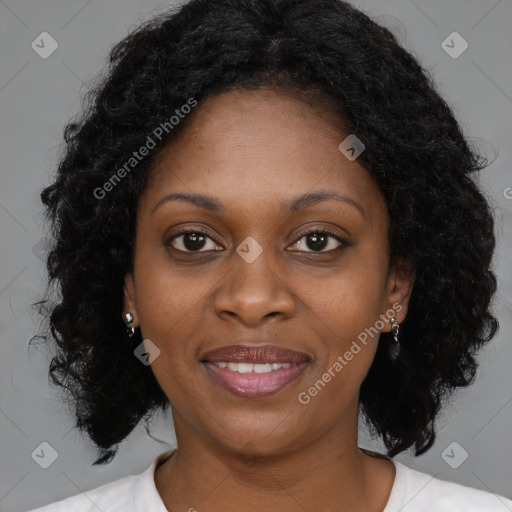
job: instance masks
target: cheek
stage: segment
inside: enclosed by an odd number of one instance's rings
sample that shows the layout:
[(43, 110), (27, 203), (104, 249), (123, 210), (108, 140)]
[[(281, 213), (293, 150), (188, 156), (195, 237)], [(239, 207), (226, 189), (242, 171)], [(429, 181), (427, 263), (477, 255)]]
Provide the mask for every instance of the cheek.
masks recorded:
[(136, 262), (135, 274), (136, 278), (137, 309), (143, 337), (148, 338), (160, 348), (162, 354), (169, 362), (176, 361), (190, 355), (190, 351), (184, 351), (183, 347), (193, 341), (197, 326), (201, 319), (202, 304), (211, 286), (211, 281), (187, 275), (187, 271), (181, 272), (171, 271), (169, 265), (150, 254), (141, 251)]
[(380, 329), (375, 330), (375, 324), (381, 313), (371, 288), (352, 287), (348, 286), (337, 292), (338, 301), (331, 301), (324, 309), (324, 319), (320, 315), (315, 329), (322, 343), (317, 346), (316, 359), (310, 375), (301, 391), (299, 398), (301, 404), (308, 402), (312, 405), (311, 411), (321, 410), (325, 420), (339, 416), (348, 404), (353, 404), (358, 394), (360, 387), (370, 368), (374, 359), (378, 343)]
[(304, 302), (326, 329), (331, 331), (333, 337), (339, 338), (340, 342), (355, 338), (361, 331), (375, 323), (381, 313), (384, 313), (385, 295), (385, 270), (379, 262), (362, 259), (355, 253), (341, 270), (328, 278), (316, 283), (302, 279), (302, 283), (297, 290)]
[(197, 389), (196, 372), (199, 367), (196, 342), (198, 327), (201, 321), (201, 288), (192, 284), (190, 279), (177, 278), (168, 272), (164, 273), (153, 267), (151, 271), (141, 272), (139, 275), (144, 284), (137, 289), (138, 309), (142, 336), (151, 340), (160, 350), (159, 356), (153, 361), (151, 368), (157, 380), (172, 404), (181, 409), (187, 407), (185, 397), (189, 397), (192, 390)]
[[(381, 260), (354, 255), (336, 276), (321, 283), (316, 294), (309, 296), (308, 307), (313, 314), (310, 319), (314, 324), (314, 329), (322, 341), (322, 348), (317, 351), (317, 364), (312, 380), (316, 382), (319, 378), (328, 383), (322, 401), (345, 397), (347, 399), (355, 393), (364, 379), (373, 361), (383, 323), (379, 316), (384, 313), (385, 293), (385, 271)], [(302, 292), (306, 293), (306, 284)]]

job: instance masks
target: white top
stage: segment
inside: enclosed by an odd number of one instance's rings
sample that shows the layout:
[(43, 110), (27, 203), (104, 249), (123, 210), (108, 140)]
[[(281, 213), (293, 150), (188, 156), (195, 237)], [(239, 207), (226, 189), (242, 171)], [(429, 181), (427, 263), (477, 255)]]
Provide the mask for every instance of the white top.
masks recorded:
[[(399, 462), (391, 459), (396, 469), (395, 480), (386, 507), (382, 512), (512, 512), (512, 500), (484, 491), (435, 478), (428, 474), (414, 470)], [(154, 473), (159, 462), (164, 462), (176, 449), (165, 452), (156, 457), (151, 466), (141, 474), (128, 476), (88, 491), (36, 509), (30, 512), (101, 512), (168, 512), (156, 488), (154, 480)]]

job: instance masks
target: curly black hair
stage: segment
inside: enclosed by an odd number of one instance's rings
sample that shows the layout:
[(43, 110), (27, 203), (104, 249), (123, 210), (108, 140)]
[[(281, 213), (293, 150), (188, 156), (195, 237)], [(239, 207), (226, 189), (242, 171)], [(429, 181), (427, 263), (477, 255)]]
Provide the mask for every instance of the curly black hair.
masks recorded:
[[(391, 32), (348, 3), (337, 0), (194, 0), (141, 25), (110, 51), (108, 70), (89, 94), (82, 114), (64, 129), (65, 149), (54, 180), (41, 194), (55, 242), (47, 257), (48, 285), (43, 302), (50, 303), (53, 285), (58, 285), (58, 297), (49, 310), (47, 339), (54, 338), (56, 353), (48, 369), (52, 382), (62, 387), (76, 412), (76, 426), (87, 433), (102, 455), (95, 463), (110, 461), (121, 442), (141, 420), (170, 404), (150, 369), (132, 355), (141, 340), (140, 331), (130, 339), (121, 318), (124, 276), (132, 269), (138, 203), (159, 150), (185, 128), (193, 113), (172, 127), (168, 119), (183, 106), (226, 91), (268, 87), (328, 100), (345, 124), (348, 132), (356, 135), (367, 147), (357, 160), (376, 181), (386, 201), (390, 216), (389, 261), (408, 260), (416, 275), (408, 313), (400, 332), (401, 351), (395, 361), (390, 356), (391, 334), (383, 333), (372, 365), (360, 389), (361, 410), (374, 435), (380, 435), (391, 457), (413, 446), (417, 456), (430, 448), (435, 440), (435, 421), (443, 401), (456, 388), (472, 384), (477, 370), (476, 351), (493, 337), (499, 326), (489, 307), (497, 286), (491, 263), (495, 246), (493, 211), (472, 177), (488, 163), (470, 147), (448, 104), (439, 96), (432, 79), (412, 54), (402, 48)], [(111, 177), (140, 149), (158, 126), (167, 125), (157, 149), (138, 161), (135, 168), (114, 183)], [(99, 193), (110, 179), (109, 194)]]

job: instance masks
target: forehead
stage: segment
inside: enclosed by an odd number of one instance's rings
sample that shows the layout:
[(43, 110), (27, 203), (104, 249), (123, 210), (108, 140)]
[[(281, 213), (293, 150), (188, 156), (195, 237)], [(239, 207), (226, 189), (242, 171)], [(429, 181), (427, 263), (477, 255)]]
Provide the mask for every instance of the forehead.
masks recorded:
[(279, 91), (258, 90), (254, 91), (231, 91), (208, 99), (198, 105), (181, 133), (160, 154), (154, 164), (144, 199), (148, 206), (159, 200), (164, 194), (179, 190), (217, 196), (229, 204), (244, 200), (246, 205), (262, 205), (268, 201), (275, 205), (283, 199), (317, 189), (328, 189), (353, 198), (364, 205), (383, 199), (368, 171), (354, 161), (350, 161), (339, 151), (338, 146), (347, 136), (343, 121), (326, 102), (306, 102)]

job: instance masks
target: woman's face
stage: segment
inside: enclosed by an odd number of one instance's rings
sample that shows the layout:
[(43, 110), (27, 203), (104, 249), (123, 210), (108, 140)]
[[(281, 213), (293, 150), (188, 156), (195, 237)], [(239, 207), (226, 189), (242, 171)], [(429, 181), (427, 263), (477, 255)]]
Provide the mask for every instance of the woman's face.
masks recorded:
[[(335, 429), (355, 428), (359, 389), (373, 361), (380, 331), (390, 331), (389, 310), (395, 305), (397, 320), (403, 321), (413, 281), (403, 268), (393, 267), (388, 275), (388, 214), (384, 198), (366, 170), (355, 161), (351, 161), (337, 148), (349, 133), (342, 133), (339, 117), (277, 92), (259, 90), (250, 92), (229, 92), (199, 103), (186, 129), (158, 157), (139, 206), (134, 271), (127, 275), (124, 312), (131, 311), (144, 339), (149, 340), (161, 351), (152, 364), (153, 373), (171, 402), (177, 433), (185, 429), (228, 449), (239, 451), (252, 447), (260, 453), (275, 454), (303, 446)], [(213, 358), (211, 351), (231, 345), (261, 348), (272, 345), (284, 350), (235, 350)], [(208, 197), (202, 202), (169, 198), (170, 193)], [(233, 363), (224, 369), (218, 359)]]

